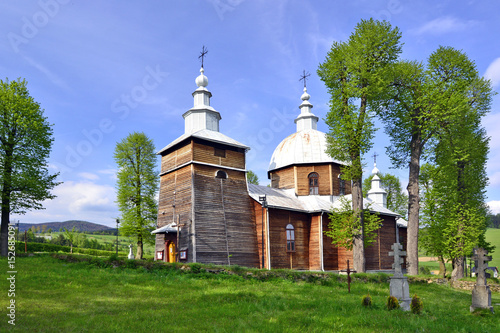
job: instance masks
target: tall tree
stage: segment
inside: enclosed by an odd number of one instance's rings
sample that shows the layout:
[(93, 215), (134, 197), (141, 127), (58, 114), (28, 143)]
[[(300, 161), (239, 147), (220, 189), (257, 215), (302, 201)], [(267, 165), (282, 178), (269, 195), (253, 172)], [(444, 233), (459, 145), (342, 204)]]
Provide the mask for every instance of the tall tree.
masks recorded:
[(7, 256), (8, 251), (8, 227), (10, 214), (24, 214), (31, 209), (43, 209), (41, 201), (56, 197), (49, 191), (59, 184), (55, 181), (58, 174), (49, 174), (47, 162), (52, 146), (53, 138), (52, 128), (43, 114), (43, 110), (40, 106), (29, 94), (26, 81), (20, 79), (16, 81), (0, 80), (0, 176), (1, 204), (1, 217), (0, 240), (1, 256)]
[(333, 157), (349, 164), (349, 168), (343, 168), (344, 178), (352, 181), (352, 204), (355, 220), (359, 225), (358, 232), (353, 235), (353, 254), (354, 268), (359, 272), (365, 272), (363, 199), (362, 188), (362, 155), (371, 149), (373, 136), (375, 130), (372, 115), (368, 106), (372, 100), (377, 98), (387, 85), (384, 73), (387, 66), (395, 61), (401, 51), (400, 39), (401, 35), (398, 28), (394, 28), (386, 21), (381, 22), (371, 19), (362, 21), (356, 25), (355, 30), (347, 42), (335, 42), (323, 63), (319, 65), (318, 76), (325, 82), (331, 96), (330, 103), (330, 111), (327, 115), (326, 122), (329, 127), (327, 152)]
[(418, 242), (420, 201), (419, 184), (420, 160), (430, 155), (426, 154), (437, 140), (437, 136), (451, 118), (458, 114), (458, 110), (469, 98), (467, 90), (476, 74), (474, 66), (461, 52), (448, 47), (440, 47), (429, 57), (427, 66), (417, 62), (407, 61), (401, 61), (391, 66), (386, 73), (391, 79), (389, 89), (385, 90), (386, 95), (375, 101), (373, 107), (381, 117), (385, 124), (385, 130), (391, 139), (391, 145), (387, 150), (394, 166), (402, 168), (409, 167), (408, 201), (408, 237), (407, 246), (408, 274), (413, 275), (418, 275)]
[(137, 258), (142, 259), (143, 255), (143, 242), (153, 243), (154, 239), (150, 232), (156, 227), (157, 211), (158, 207), (156, 196), (158, 189), (158, 183), (156, 167), (157, 158), (156, 157), (154, 143), (143, 133), (132, 133), (116, 145), (114, 157), (118, 166), (117, 183), (117, 201), (121, 214), (120, 233), (125, 236), (134, 236), (137, 240)]
[(259, 181), (258, 177), (253, 171), (249, 170), (248, 169), (247, 176), (247, 182), (251, 184), (258, 185), (259, 185)]
[[(401, 184), (399, 178), (391, 174), (387, 173), (379, 173), (378, 175), (381, 181), (381, 186), (387, 193), (387, 208), (399, 214), (404, 218), (406, 218), (407, 211), (408, 205), (408, 196), (403, 192)], [(366, 195), (371, 188), (371, 182), (373, 178), (373, 175), (371, 175), (363, 181), (363, 193)]]

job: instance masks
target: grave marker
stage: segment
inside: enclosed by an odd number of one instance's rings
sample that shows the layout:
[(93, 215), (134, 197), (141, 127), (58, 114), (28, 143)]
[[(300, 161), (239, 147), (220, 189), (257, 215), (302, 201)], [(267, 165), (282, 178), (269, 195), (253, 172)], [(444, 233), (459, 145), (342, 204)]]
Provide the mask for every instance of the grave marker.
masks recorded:
[(401, 266), (403, 262), (403, 256), (406, 256), (406, 251), (402, 251), (403, 248), (401, 244), (395, 242), (390, 248), (394, 251), (389, 252), (389, 256), (394, 256), (394, 263), (392, 266), (394, 270), (394, 275), (390, 277), (390, 295), (396, 297), (399, 301), (400, 307), (405, 311), (409, 311), (411, 299), (409, 295), (409, 285), (407, 279), (403, 274)]
[(489, 309), (493, 314), (493, 308), (491, 304), (491, 292), (490, 288), (487, 283), (485, 272), (488, 266), (487, 262), (491, 261), (492, 257), (487, 255), (489, 252), (482, 248), (476, 248), (473, 255), (472, 259), (477, 262), (476, 273), (477, 278), (476, 283), (472, 292), (472, 304), (470, 308), (470, 312), (472, 312), (478, 308), (482, 308)]

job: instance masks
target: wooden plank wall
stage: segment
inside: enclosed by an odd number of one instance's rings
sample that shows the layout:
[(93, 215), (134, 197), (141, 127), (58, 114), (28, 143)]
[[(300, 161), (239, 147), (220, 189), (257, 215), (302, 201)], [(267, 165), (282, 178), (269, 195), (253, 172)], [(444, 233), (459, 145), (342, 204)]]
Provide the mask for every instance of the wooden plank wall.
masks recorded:
[(377, 232), (377, 240), (369, 246), (365, 248), (366, 266), (366, 270), (377, 270), (392, 269), (392, 264), (394, 261), (393, 257), (389, 256), (389, 252), (392, 251), (391, 247), (396, 241), (396, 225), (395, 218), (391, 216), (380, 216), (383, 220), (381, 228)]
[[(331, 238), (327, 236), (323, 233), (323, 262), (325, 271), (338, 270), (338, 249), (332, 242)], [(328, 230), (328, 226), (329, 222), (328, 214), (325, 214), (323, 220), (323, 231)]]
[[(244, 172), (225, 170), (229, 175), (229, 179), (220, 179), (213, 177), (218, 169), (214, 167), (196, 165), (194, 177), (195, 199), (194, 205), (196, 242), (197, 249), (197, 262), (220, 264), (236, 264), (249, 267), (259, 267), (256, 232), (255, 228), (255, 218), (252, 212), (251, 203), (247, 188)], [(233, 172), (237, 172), (237, 176), (233, 177)], [(228, 251), (230, 256), (228, 259)]]
[(172, 151), (167, 154), (162, 156), (161, 163), (161, 173), (164, 173), (192, 160), (193, 156), (192, 155), (192, 141), (187, 140), (180, 146), (176, 150)]
[(245, 152), (237, 149), (233, 150), (232, 147), (220, 145), (215, 145), (218, 149), (225, 149), (226, 157), (215, 156), (214, 152), (214, 144), (209, 145), (198, 142), (194, 142), (193, 147), (193, 160), (196, 161), (213, 164), (230, 167), (234, 168), (245, 169)]
[(294, 168), (295, 167), (291, 166), (290, 167), (275, 171), (274, 171), (270, 173), (271, 179), (271, 187), (275, 188), (288, 189), (293, 188), (295, 187), (294, 176)]
[[(264, 221), (264, 240), (267, 234), (266, 225), (266, 209), (262, 210), (262, 205), (258, 202), (252, 199), (251, 200), (252, 204), (252, 208), (254, 216), (255, 225), (257, 241), (257, 247), (259, 264), (259, 268), (263, 268), (262, 265), (262, 221)], [(267, 252), (266, 243), (264, 243), (264, 253), (265, 257), (264, 264), (264, 268), (268, 268), (267, 265), (267, 259), (268, 255)], [(264, 215), (264, 220), (262, 219), (262, 215)]]
[(308, 177), (310, 173), (314, 172), (318, 173), (319, 177), (318, 181), (319, 189), (319, 195), (331, 195), (330, 173), (330, 169), (328, 164), (323, 164), (321, 165), (297, 165), (297, 187), (296, 191), (297, 195), (309, 195), (309, 181)]
[(321, 255), (320, 242), (322, 235), (320, 234), (321, 230), (321, 215), (312, 215), (311, 218), (310, 236), (309, 243), (309, 270), (321, 270)]
[[(192, 245), (189, 236), (189, 230), (191, 226), (192, 213), (191, 204), (191, 172), (192, 167), (189, 165), (175, 171), (163, 175), (160, 179), (160, 187), (158, 213), (157, 226), (159, 228), (175, 221), (185, 225), (181, 227), (179, 243), (179, 248), (188, 247), (188, 261), (192, 253)], [(164, 250), (164, 240), (159, 240), (157, 235), (155, 248), (159, 251)], [(173, 207), (175, 199), (175, 208)]]
[[(271, 268), (295, 269), (304, 270), (309, 269), (309, 250), (310, 228), (310, 214), (274, 209), (269, 209), (270, 248), (271, 258)], [(290, 260), (290, 255), (286, 250), (286, 226), (290, 223), (294, 226), (295, 234), (295, 240), (296, 252), (291, 254), (293, 260)]]

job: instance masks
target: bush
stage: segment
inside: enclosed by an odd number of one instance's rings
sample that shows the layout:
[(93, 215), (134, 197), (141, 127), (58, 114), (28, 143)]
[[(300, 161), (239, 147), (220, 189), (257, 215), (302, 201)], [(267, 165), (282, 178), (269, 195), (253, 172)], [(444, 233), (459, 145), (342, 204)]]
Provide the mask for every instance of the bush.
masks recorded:
[(415, 314), (420, 314), (422, 310), (423, 306), (423, 303), (421, 299), (415, 294), (412, 299), (410, 305), (411, 312)]
[(394, 296), (389, 296), (387, 300), (387, 306), (388, 310), (398, 309), (399, 307), (399, 303), (398, 299)]
[(365, 296), (364, 296), (362, 300), (362, 305), (366, 307), (370, 307), (372, 304), (372, 299), (370, 295), (369, 294)]
[(419, 269), (420, 274), (423, 275), (430, 275), (431, 273), (429, 267), (425, 266), (420, 266)]
[[(70, 253), (70, 247), (47, 243), (41, 243), (27, 242), (27, 248), (28, 252), (38, 252), (61, 253)], [(103, 256), (108, 257), (114, 253), (114, 251), (108, 251), (92, 249), (83, 248), (79, 248), (73, 247), (73, 253), (86, 254), (96, 256)], [(16, 242), (16, 253), (24, 253), (25, 246), (23, 242)]]

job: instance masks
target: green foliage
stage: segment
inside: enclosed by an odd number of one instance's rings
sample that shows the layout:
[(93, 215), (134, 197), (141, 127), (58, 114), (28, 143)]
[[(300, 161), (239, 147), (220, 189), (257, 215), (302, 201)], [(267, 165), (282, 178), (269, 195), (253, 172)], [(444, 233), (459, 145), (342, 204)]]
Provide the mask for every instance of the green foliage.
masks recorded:
[(117, 176), (117, 202), (122, 215), (120, 222), (120, 233), (126, 236), (134, 236), (137, 240), (137, 258), (142, 260), (143, 240), (150, 243), (154, 242), (154, 238), (150, 233), (156, 227), (157, 211), (157, 204), (155, 196), (158, 190), (158, 181), (157, 177), (155, 148), (153, 142), (143, 133), (132, 133), (116, 145), (114, 157), (119, 169)]
[(412, 313), (416, 314), (420, 314), (423, 308), (423, 301), (415, 294), (412, 298), (410, 305), (410, 309)]
[(354, 268), (360, 272), (365, 270), (363, 239), (364, 232), (362, 184), (363, 165), (362, 156), (371, 149), (375, 131), (373, 115), (368, 105), (378, 98), (388, 85), (385, 74), (386, 67), (395, 61), (401, 51), (400, 35), (399, 28), (392, 28), (388, 22), (370, 19), (359, 21), (347, 42), (334, 42), (325, 60), (318, 68), (318, 75), (327, 87), (330, 94), (330, 110), (326, 117), (326, 123), (329, 128), (327, 139), (327, 153), (334, 158), (345, 163), (348, 167), (342, 168), (343, 179), (352, 181), (353, 212), (356, 216), (355, 223), (359, 223), (359, 231), (353, 240), (353, 256)]
[[(56, 253), (61, 252), (66, 253), (70, 253), (71, 249), (70, 246), (64, 246), (55, 244), (43, 243), (39, 243), (27, 242), (27, 250), (29, 253), (38, 252), (43, 252)], [(79, 248), (73, 248), (73, 253), (77, 253), (90, 255), (95, 256), (105, 256), (107, 257), (113, 254), (115, 252), (102, 250)], [(24, 242), (16, 242), (16, 253), (24, 253), (25, 247)], [(122, 255), (126, 255), (127, 253), (121, 252)]]
[(365, 295), (362, 299), (362, 305), (366, 307), (371, 307), (372, 305), (372, 297), (368, 294), (369, 295)]
[(422, 275), (429, 275), (431, 274), (430, 269), (428, 266), (422, 265), (424, 266), (419, 266), (419, 273)]
[(398, 299), (394, 296), (389, 296), (387, 299), (387, 309), (390, 310), (398, 309), (400, 307)]
[(259, 185), (259, 181), (258, 177), (252, 170), (248, 170), (247, 173), (247, 182), (251, 184), (258, 185)]
[(1, 239), (1, 256), (7, 256), (7, 228), (10, 213), (23, 214), (32, 209), (38, 210), (43, 209), (42, 201), (56, 197), (49, 191), (59, 184), (55, 180), (58, 174), (50, 175), (48, 169), (48, 160), (53, 141), (53, 133), (52, 126), (43, 115), (44, 111), (40, 106), (29, 94), (26, 81), (20, 79), (16, 81), (0, 80), (0, 163), (1, 217), (2, 230)]
[[(408, 205), (408, 196), (403, 190), (399, 178), (391, 174), (387, 173), (379, 173), (378, 175), (381, 181), (381, 186), (387, 193), (387, 208), (401, 215), (402, 218), (406, 218)], [(367, 178), (363, 180), (363, 192), (366, 196), (371, 187), (371, 182), (373, 178), (373, 175), (371, 175)]]
[[(354, 213), (350, 201), (344, 197), (339, 198), (340, 203), (340, 207), (336, 208), (333, 208), (329, 215), (330, 221), (328, 225), (328, 229), (323, 232), (332, 239), (332, 244), (351, 250), (353, 249), (353, 238), (357, 236), (361, 233), (361, 226), (360, 219)], [(376, 232), (380, 227), (382, 221), (378, 216), (378, 214), (370, 214), (369, 207), (363, 211), (364, 219), (364, 241), (365, 247), (368, 246), (376, 240), (377, 234)]]

